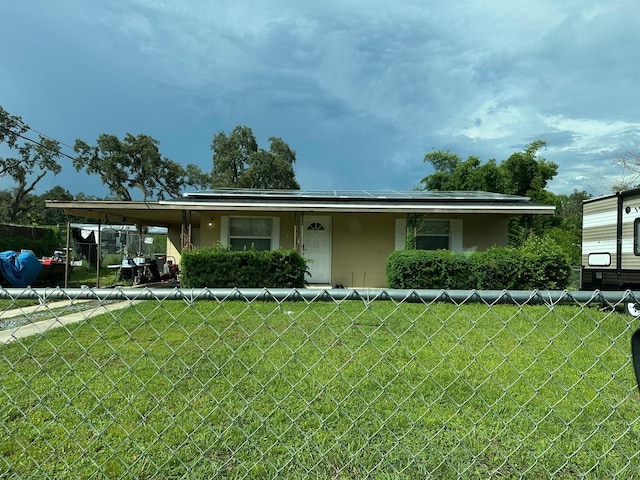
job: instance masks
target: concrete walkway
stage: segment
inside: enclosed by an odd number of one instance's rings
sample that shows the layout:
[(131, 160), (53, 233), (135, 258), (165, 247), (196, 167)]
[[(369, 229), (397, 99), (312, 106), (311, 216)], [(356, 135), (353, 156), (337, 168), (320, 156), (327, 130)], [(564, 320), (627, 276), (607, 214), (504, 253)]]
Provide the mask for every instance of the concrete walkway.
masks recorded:
[[(132, 305), (137, 302), (129, 300), (114, 303), (98, 305), (92, 308), (79, 312), (61, 316), (55, 318), (55, 312), (53, 318), (26, 324), (13, 328), (4, 330), (0, 330), (0, 345), (9, 343), (15, 340), (37, 334), (42, 334), (49, 330), (82, 321), (101, 314), (125, 308)], [(19, 308), (0, 313), (0, 318), (3, 319), (49, 311), (54, 309), (63, 308), (72, 304), (71, 300), (60, 301), (45, 305), (40, 304), (27, 307)], [(77, 299), (74, 304), (88, 302), (88, 300), (79, 301)]]

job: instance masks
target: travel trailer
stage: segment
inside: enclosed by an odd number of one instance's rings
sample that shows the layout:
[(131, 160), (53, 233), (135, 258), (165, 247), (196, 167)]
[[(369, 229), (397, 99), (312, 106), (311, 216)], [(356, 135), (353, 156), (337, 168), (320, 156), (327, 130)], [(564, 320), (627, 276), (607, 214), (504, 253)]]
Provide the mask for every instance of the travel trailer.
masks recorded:
[[(583, 204), (582, 263), (581, 290), (640, 290), (640, 187), (601, 197), (585, 200)], [(630, 304), (628, 308), (630, 313), (636, 316), (640, 315), (640, 304)]]

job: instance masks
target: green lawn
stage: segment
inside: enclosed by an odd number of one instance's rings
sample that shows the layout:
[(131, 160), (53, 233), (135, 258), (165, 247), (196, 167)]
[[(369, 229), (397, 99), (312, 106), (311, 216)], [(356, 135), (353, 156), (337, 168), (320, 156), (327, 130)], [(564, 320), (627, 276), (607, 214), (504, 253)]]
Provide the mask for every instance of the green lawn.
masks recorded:
[[(95, 268), (91, 268), (90, 266), (86, 265), (87, 266), (77, 267), (72, 270), (68, 282), (68, 287), (79, 287), (83, 285), (86, 285), (90, 287), (95, 287), (98, 274)], [(104, 267), (99, 270), (100, 287), (107, 287), (116, 283), (116, 270), (111, 270), (105, 267)]]
[(0, 313), (9, 310), (11, 310), (38, 304), (39, 303), (38, 299), (0, 299)]
[(0, 478), (325, 478), (511, 478), (640, 477), (640, 404), (629, 359), (629, 341), (633, 326), (630, 317), (577, 307), (526, 307), (469, 305), (460, 308), (445, 304), (422, 305), (385, 302), (267, 303), (163, 301), (144, 302), (114, 316), (105, 315), (0, 348)]

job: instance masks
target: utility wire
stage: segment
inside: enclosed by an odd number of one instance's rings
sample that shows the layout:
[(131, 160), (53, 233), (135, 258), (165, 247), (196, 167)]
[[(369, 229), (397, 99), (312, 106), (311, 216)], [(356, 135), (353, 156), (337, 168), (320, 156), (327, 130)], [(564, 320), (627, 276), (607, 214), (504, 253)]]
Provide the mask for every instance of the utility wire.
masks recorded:
[[(36, 140), (34, 140), (19, 133), (13, 131), (5, 127), (0, 125), (0, 129), (5, 132), (11, 134), (18, 136), (20, 138), (38, 145), (50, 151), (54, 152), (54, 149), (47, 146)], [(56, 153), (67, 158), (72, 160), (76, 160), (76, 158), (69, 155), (60, 150), (56, 152)], [(58, 141), (50, 137), (43, 135), (44, 137), (54, 141), (60, 144)], [(37, 133), (40, 133), (32, 129), (30, 129)]]
[(71, 146), (54, 138), (47, 135), (34, 129), (20, 119), (19, 118), (18, 123), (19, 123), (26, 128), (33, 131), (41, 136), (50, 140), (56, 141), (57, 143), (66, 147), (74, 151), (74, 147)]

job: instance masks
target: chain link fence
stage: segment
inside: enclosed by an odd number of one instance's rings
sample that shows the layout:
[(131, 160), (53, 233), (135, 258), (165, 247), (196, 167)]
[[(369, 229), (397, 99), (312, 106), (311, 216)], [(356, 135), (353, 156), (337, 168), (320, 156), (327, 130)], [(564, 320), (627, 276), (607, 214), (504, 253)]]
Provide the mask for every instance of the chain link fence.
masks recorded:
[(0, 289), (0, 478), (471, 478), (640, 478), (640, 400), (630, 357), (630, 338), (639, 321), (625, 313), (624, 304), (637, 301), (633, 292), (410, 291), (372, 290), (271, 290), (87, 289)]

